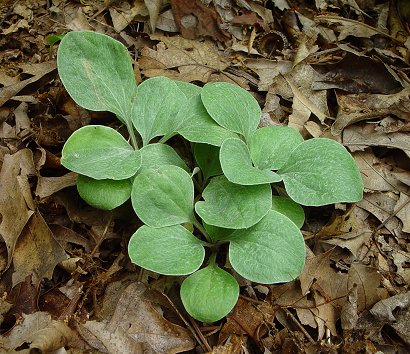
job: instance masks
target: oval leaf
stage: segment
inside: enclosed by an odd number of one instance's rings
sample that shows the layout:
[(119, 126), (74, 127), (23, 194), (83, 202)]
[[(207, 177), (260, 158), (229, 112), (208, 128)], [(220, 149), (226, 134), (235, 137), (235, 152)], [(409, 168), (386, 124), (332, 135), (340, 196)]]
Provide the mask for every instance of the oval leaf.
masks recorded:
[(132, 185), (131, 181), (129, 179), (119, 180), (111, 180), (109, 179), (97, 180), (80, 174), (77, 179), (77, 189), (81, 198), (91, 206), (100, 209), (107, 210), (111, 210), (121, 205), (130, 198)]
[(140, 219), (146, 224), (152, 227), (162, 227), (175, 225), (194, 221), (193, 211), (194, 189), (193, 183), (189, 174), (179, 167), (169, 165), (167, 166), (161, 166), (155, 169), (147, 169), (143, 171), (135, 177), (132, 190), (131, 197), (133, 208)]
[(235, 137), (236, 134), (218, 125), (209, 115), (202, 102), (200, 95), (195, 96), (190, 98), (186, 105), (179, 111), (177, 120), (181, 122), (180, 126), (177, 128), (177, 132), (189, 141), (193, 142), (204, 143), (217, 146), (220, 146), (225, 139), (231, 137)]
[(196, 203), (195, 210), (205, 223), (224, 228), (238, 229), (247, 228), (255, 224), (262, 219), (271, 208), (272, 204), (272, 194), (270, 185), (242, 186), (228, 181), (225, 176), (219, 176), (213, 178), (205, 189), (202, 195), (205, 201), (200, 201)]
[(186, 229), (179, 225), (160, 228), (154, 228), (144, 225), (137, 230), (130, 239), (128, 247), (128, 253), (132, 262), (143, 268), (165, 275), (186, 275), (195, 272), (201, 265), (205, 256), (205, 250), (201, 241), (194, 236)]
[(204, 176), (205, 180), (213, 176), (221, 175), (223, 173), (220, 164), (219, 158), (219, 154), (220, 148), (215, 146), (206, 144), (202, 144), (196, 143), (193, 150), (195, 159), (202, 172)]
[(180, 293), (183, 304), (188, 313), (194, 318), (200, 321), (209, 323), (220, 320), (229, 313), (236, 304), (239, 294), (239, 285), (233, 276), (213, 264), (204, 268), (187, 277), (182, 284)]
[(221, 126), (234, 132), (242, 134), (247, 140), (257, 128), (260, 120), (261, 110), (259, 104), (253, 96), (245, 90), (238, 86), (224, 82), (212, 82), (206, 84), (202, 89), (201, 96), (203, 104), (211, 117)]
[(79, 129), (72, 134), (63, 147), (61, 161), (62, 165), (71, 170), (78, 173), (98, 180), (105, 179), (121, 180), (134, 176), (140, 167), (141, 163), (141, 156), (140, 152), (133, 149), (119, 132), (113, 129), (105, 126), (89, 125)]
[(179, 124), (175, 119), (180, 108), (186, 104), (187, 99), (183, 92), (178, 88), (177, 84), (170, 79), (165, 77), (154, 77), (145, 81), (138, 86), (135, 100), (132, 109), (132, 121), (134, 126), (141, 136), (145, 147), (152, 138), (157, 136), (164, 135), (174, 132)]
[(225, 175), (230, 182), (242, 185), (254, 185), (278, 182), (283, 178), (271, 170), (261, 170), (253, 166), (251, 160), (249, 151), (247, 145), (241, 140), (237, 138), (230, 138), (225, 140), (220, 149), (220, 160), (222, 169)]
[(352, 157), (342, 145), (331, 139), (319, 138), (316, 138), (306, 141), (299, 145), (291, 154), (286, 163), (278, 172), (283, 178), (286, 190), (289, 196), (295, 201), (300, 204), (310, 206), (317, 206), (341, 202), (356, 202), (362, 199), (363, 195), (363, 184), (360, 173)]
[(282, 214), (271, 210), (260, 222), (248, 229), (242, 230), (237, 230), (229, 236), (230, 241), (229, 252), (229, 256), (230, 262), (233, 267), (240, 275), (249, 280), (260, 283), (267, 284), (292, 281), (301, 273), (305, 260), (305, 246), (303, 237), (300, 231), (294, 223), (288, 218)]
[(199, 96), (201, 92), (201, 87), (198, 86), (194, 84), (182, 81), (174, 81), (180, 90), (184, 93), (188, 100), (192, 97), (195, 96)]
[(272, 201), (272, 210), (276, 211), (286, 216), (294, 222), (299, 229), (303, 226), (305, 218), (304, 210), (299, 204), (295, 202), (291, 199), (279, 196), (273, 196)]
[(251, 158), (255, 166), (256, 166), (260, 169), (265, 169), (276, 170), (282, 167), (288, 159), (291, 152), (300, 144), (304, 141), (300, 133), (295, 129), (284, 126), (268, 126), (257, 130), (251, 137), (249, 146)]
[(76, 103), (87, 109), (97, 111), (110, 111), (121, 117), (126, 119), (136, 87), (131, 59), (127, 49), (124, 45), (108, 36), (94, 32), (81, 31), (83, 32), (70, 32), (65, 35), (59, 46), (57, 56), (57, 64), (59, 75), (64, 86)]
[(172, 147), (169, 146), (169, 145), (157, 143), (147, 145), (140, 150), (142, 160), (140, 172), (144, 169), (151, 168), (155, 168), (159, 167), (163, 165), (172, 165), (180, 167), (188, 171), (188, 168), (185, 163)]

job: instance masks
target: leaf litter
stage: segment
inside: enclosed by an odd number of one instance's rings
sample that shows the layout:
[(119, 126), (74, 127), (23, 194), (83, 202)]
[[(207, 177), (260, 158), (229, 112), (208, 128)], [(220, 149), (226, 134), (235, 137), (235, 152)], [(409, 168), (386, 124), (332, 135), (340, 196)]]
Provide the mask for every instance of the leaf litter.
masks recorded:
[[(292, 352), (311, 353), (322, 351), (405, 353), (410, 344), (409, 323), (410, 202), (409, 91), (409, 12), (405, 1), (396, 1), (397, 7), (387, 1), (310, 2), (264, 1), (142, 1), (116, 2), (39, 0), (34, 2), (6, 2), (0, 5), (0, 139), (0, 260), (2, 297), (0, 301), (0, 347), (5, 352), (54, 351), (64, 348), (68, 352), (139, 353), (173, 353), (196, 350), (217, 353), (259, 352), (264, 353)], [(74, 186), (76, 175), (65, 170), (58, 162), (64, 142), (73, 131), (91, 122), (110, 125), (114, 121), (108, 113), (86, 111), (75, 105), (63, 90), (55, 71), (55, 45), (47, 46), (45, 37), (64, 33), (68, 30), (96, 30), (123, 41), (134, 55), (136, 80), (162, 75), (188, 82), (230, 81), (248, 89), (258, 100), (262, 109), (261, 125), (283, 125), (297, 128), (305, 137), (327, 137), (339, 141), (349, 149), (360, 169), (365, 187), (364, 199), (354, 205), (342, 204), (305, 208), (306, 222), (302, 228), (308, 252), (305, 268), (299, 279), (288, 284), (266, 285), (241, 281), (241, 298), (226, 319), (212, 325), (191, 321), (181, 307), (178, 291), (178, 280), (139, 270), (126, 257), (126, 245), (138, 222), (125, 205), (109, 213), (91, 208), (81, 201)]]

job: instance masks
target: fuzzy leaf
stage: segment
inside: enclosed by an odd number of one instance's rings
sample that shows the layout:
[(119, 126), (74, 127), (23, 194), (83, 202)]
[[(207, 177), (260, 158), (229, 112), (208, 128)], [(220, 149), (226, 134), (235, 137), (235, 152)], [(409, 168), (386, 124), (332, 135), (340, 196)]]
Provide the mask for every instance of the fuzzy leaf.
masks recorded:
[(192, 317), (200, 321), (210, 323), (220, 320), (230, 312), (236, 303), (239, 295), (239, 285), (233, 276), (213, 264), (211, 264), (187, 277), (182, 284), (181, 289), (181, 299), (185, 308)]
[(255, 224), (262, 219), (271, 208), (272, 204), (272, 195), (271, 188), (269, 184), (250, 186), (243, 186), (229, 182), (224, 175), (213, 178), (205, 189), (202, 194), (204, 201), (197, 202), (195, 206), (195, 210), (205, 223), (224, 228), (238, 229), (247, 228)]
[(292, 199), (279, 196), (272, 196), (272, 210), (276, 211), (286, 216), (294, 222), (299, 229), (303, 226), (305, 218), (304, 209), (297, 203), (292, 200)]
[(189, 174), (180, 167), (170, 165), (166, 165), (153, 169), (147, 169), (143, 171), (135, 177), (132, 190), (131, 197), (133, 208), (140, 219), (146, 224), (152, 227), (162, 227), (175, 225), (187, 222), (192, 222), (194, 218), (193, 213), (194, 188), (192, 180)]
[(57, 65), (60, 78), (65, 88), (76, 103), (87, 109), (95, 111), (111, 111), (123, 119), (127, 118), (136, 87), (131, 59), (126, 47), (119, 42), (108, 36), (94, 32), (81, 31), (83, 32), (70, 32), (65, 35), (58, 48)]
[(356, 202), (362, 199), (363, 195), (363, 184), (360, 173), (352, 157), (342, 145), (333, 140), (322, 138), (315, 138), (303, 142), (292, 152), (286, 163), (278, 172), (283, 178), (286, 190), (289, 196), (295, 201), (300, 204), (310, 206), (316, 206), (341, 202)]
[(227, 129), (237, 133), (242, 134), (247, 141), (256, 129), (260, 120), (261, 110), (259, 104), (253, 96), (245, 90), (238, 86), (224, 82), (212, 82), (206, 84), (202, 89), (201, 95), (202, 101), (209, 114), (218, 124)]
[(195, 159), (203, 174), (206, 180), (211, 177), (223, 174), (220, 164), (219, 157), (219, 147), (211, 145), (205, 144), (200, 144), (198, 143), (194, 145), (193, 153), (194, 152)]
[(291, 152), (300, 144), (304, 141), (300, 133), (295, 129), (284, 126), (268, 126), (257, 130), (252, 136), (249, 146), (251, 158), (255, 166), (262, 170), (265, 169), (276, 170), (282, 167), (288, 159)]
[(174, 81), (180, 90), (184, 93), (188, 100), (192, 97), (195, 96), (199, 96), (201, 92), (201, 87), (191, 83), (180, 81)]
[(117, 180), (126, 179), (135, 175), (141, 164), (141, 156), (140, 152), (133, 149), (119, 132), (113, 129), (105, 126), (89, 125), (79, 129), (72, 134), (63, 147), (61, 162), (66, 168), (83, 175), (96, 179), (110, 179)]
[(267, 184), (275, 182), (278, 182), (283, 178), (274, 172), (269, 170), (261, 170), (253, 166), (251, 160), (249, 151), (247, 145), (241, 140), (237, 138), (230, 138), (225, 140), (220, 149), (220, 160), (222, 169), (225, 175), (230, 182), (242, 185), (250, 185)]
[(130, 239), (128, 247), (128, 253), (132, 262), (146, 269), (165, 275), (184, 275), (194, 273), (201, 265), (205, 256), (205, 250), (201, 241), (181, 225), (170, 226), (159, 228), (154, 228), (144, 225), (137, 230)]
[(300, 231), (294, 223), (288, 218), (282, 214), (271, 210), (260, 222), (250, 228), (242, 230), (237, 230), (228, 237), (231, 240), (229, 248), (229, 256), (230, 262), (236, 272), (245, 278), (252, 281), (265, 284), (284, 282), (290, 281), (296, 278), (301, 272), (303, 268), (305, 260), (305, 246), (303, 237)]
[(129, 179), (119, 180), (112, 180), (108, 179), (98, 180), (82, 175), (78, 175), (77, 182), (77, 189), (82, 199), (95, 208), (106, 210), (111, 210), (121, 205), (130, 198), (132, 185), (131, 181)]
[(180, 167), (188, 171), (188, 168), (185, 163), (171, 146), (164, 144), (156, 143), (147, 145), (141, 149), (141, 156), (142, 160), (140, 172), (144, 169), (151, 168), (155, 168), (159, 167), (163, 165), (172, 165)]
[(141, 136), (143, 141), (144, 147), (154, 137), (168, 134), (174, 132), (179, 123), (175, 119), (180, 108), (186, 104), (187, 99), (183, 92), (178, 87), (176, 83), (170, 79), (165, 77), (154, 77), (145, 81), (138, 86), (135, 100), (132, 109), (132, 121), (134, 126)]

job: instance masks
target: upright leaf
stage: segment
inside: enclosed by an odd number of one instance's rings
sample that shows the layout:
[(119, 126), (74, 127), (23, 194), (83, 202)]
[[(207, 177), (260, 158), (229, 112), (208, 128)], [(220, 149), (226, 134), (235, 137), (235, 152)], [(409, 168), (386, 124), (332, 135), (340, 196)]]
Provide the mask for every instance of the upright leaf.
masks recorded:
[(201, 94), (202, 101), (211, 117), (221, 126), (232, 131), (243, 135), (248, 140), (255, 130), (256, 130), (260, 120), (261, 110), (259, 104), (253, 96), (245, 90), (238, 86), (224, 82), (212, 82), (206, 84), (203, 88)]
[(267, 184), (280, 181), (281, 177), (273, 171), (267, 170), (261, 170), (253, 166), (251, 160), (249, 151), (247, 145), (241, 140), (237, 138), (230, 138), (225, 140), (220, 149), (220, 160), (222, 169), (225, 175), (230, 182), (242, 185), (250, 185)]
[(96, 208), (106, 210), (111, 210), (121, 205), (130, 198), (132, 185), (130, 179), (114, 180), (109, 179), (97, 180), (80, 174), (77, 179), (77, 189), (82, 199), (86, 201), (90, 205)]
[(133, 149), (119, 132), (113, 129), (105, 126), (89, 125), (79, 129), (72, 134), (63, 147), (61, 162), (66, 168), (78, 173), (98, 180), (105, 179), (121, 180), (134, 176), (140, 167), (141, 163), (141, 156), (140, 152)]
[(206, 144), (202, 144), (196, 143), (193, 150), (195, 159), (203, 174), (206, 180), (211, 177), (223, 174), (221, 167), (219, 159), (219, 153), (220, 149), (216, 146)]
[(205, 252), (202, 242), (181, 225), (170, 226), (159, 228), (154, 228), (144, 225), (137, 230), (130, 239), (128, 247), (128, 253), (132, 262), (144, 268), (161, 274), (170, 275), (182, 275), (191, 274), (199, 268), (204, 260)]
[(136, 88), (131, 59), (127, 49), (124, 45), (108, 36), (94, 32), (81, 32), (70, 32), (66, 34), (59, 45), (57, 57), (57, 64), (59, 75), (64, 86), (76, 103), (87, 109), (95, 111), (109, 111), (126, 120)]
[(276, 211), (286, 216), (290, 219), (300, 228), (303, 226), (305, 218), (304, 209), (297, 203), (292, 200), (292, 199), (279, 196), (272, 196), (272, 210)]
[(355, 202), (361, 200), (363, 195), (363, 184), (360, 173), (352, 157), (342, 145), (333, 140), (322, 138), (315, 138), (301, 143), (291, 154), (286, 163), (278, 172), (283, 178), (286, 190), (289, 196), (295, 201), (300, 204), (310, 206), (316, 206), (341, 202)]
[(247, 228), (255, 224), (263, 218), (271, 208), (272, 204), (272, 195), (271, 188), (269, 184), (250, 186), (242, 186), (228, 181), (225, 176), (219, 176), (213, 178), (205, 189), (202, 194), (204, 201), (200, 201), (195, 204), (195, 210), (200, 217), (208, 224), (225, 228), (238, 229)]
[(287, 217), (275, 211), (271, 210), (260, 222), (250, 228), (233, 232), (228, 238), (231, 242), (229, 248), (229, 256), (230, 262), (233, 267), (240, 275), (249, 280), (260, 283), (266, 284), (284, 282), (290, 281), (296, 278), (301, 272), (303, 268), (305, 259), (305, 246), (303, 237), (297, 226)]
[(249, 144), (250, 154), (253, 162), (258, 168), (263, 169), (277, 170), (283, 166), (289, 157), (290, 153), (300, 144), (304, 141), (300, 133), (295, 129), (284, 126), (269, 126), (258, 129), (252, 136)]
[(186, 104), (187, 99), (184, 93), (180, 90), (175, 82), (168, 78), (164, 77), (155, 77), (147, 80), (138, 86), (135, 100), (132, 109), (132, 121), (134, 126), (141, 136), (143, 141), (144, 146), (148, 144), (151, 139), (157, 136), (165, 135), (174, 132), (179, 123), (176, 119), (177, 114), (180, 108)]
[(141, 159), (142, 157), (141, 169), (154, 168), (159, 167), (163, 165), (172, 165), (180, 167), (185, 170), (189, 170), (185, 163), (171, 146), (164, 144), (156, 143), (147, 145), (141, 149)]
[(236, 303), (239, 295), (239, 286), (234, 277), (225, 271), (219, 268), (215, 264), (211, 264), (187, 277), (182, 284), (181, 289), (181, 299), (185, 308), (192, 317), (200, 321), (210, 323), (220, 320), (230, 312)]
[(132, 204), (135, 211), (139, 218), (146, 224), (155, 228), (175, 225), (194, 221), (193, 211), (194, 189), (192, 180), (189, 174), (180, 167), (170, 165), (166, 165), (153, 169), (146, 169), (136, 176), (134, 180), (131, 196)]

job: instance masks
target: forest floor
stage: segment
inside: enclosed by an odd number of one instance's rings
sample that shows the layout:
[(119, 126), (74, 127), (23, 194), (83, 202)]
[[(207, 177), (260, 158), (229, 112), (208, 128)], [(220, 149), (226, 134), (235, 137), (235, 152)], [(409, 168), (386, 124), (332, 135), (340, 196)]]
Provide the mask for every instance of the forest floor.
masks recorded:
[[(336, 0), (136, 0), (132, 1), (64, 0), (1, 0), (0, 5), (0, 292), (0, 353), (216, 353), (408, 353), (410, 349), (410, 137), (410, 6), (407, 1), (359, 0), (340, 1)], [(157, 75), (201, 85), (211, 81), (225, 81), (237, 84), (252, 93), (262, 107), (261, 125), (285, 125), (297, 129), (305, 138), (326, 137), (342, 143), (352, 154), (361, 172), (365, 188), (364, 199), (357, 203), (305, 208), (306, 218), (302, 231), (307, 247), (306, 265), (298, 279), (286, 284), (268, 285), (256, 284), (237, 277), (241, 287), (239, 302), (225, 318), (217, 323), (206, 324), (193, 320), (183, 309), (179, 295), (180, 277), (167, 277), (139, 269), (127, 257), (127, 243), (139, 221), (123, 207), (113, 213), (90, 208), (79, 197), (75, 186), (76, 174), (65, 169), (60, 163), (62, 146), (73, 131), (87, 124), (111, 124), (115, 117), (105, 112), (90, 112), (76, 105), (63, 88), (56, 69), (57, 36), (76, 30), (90, 30), (106, 34), (122, 42), (131, 51), (137, 83)]]

